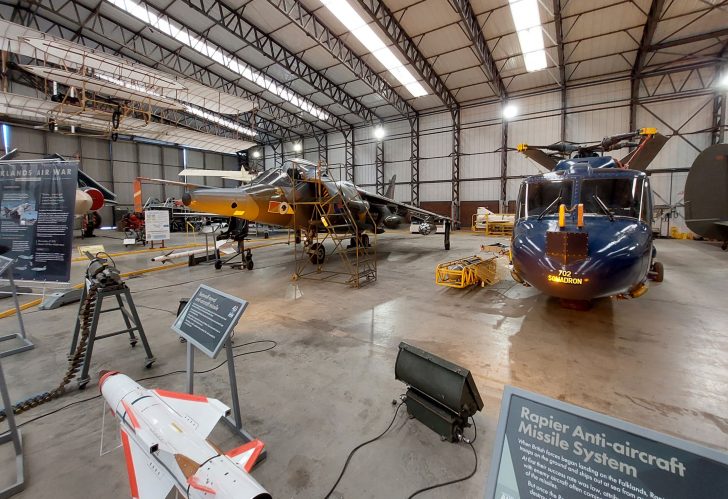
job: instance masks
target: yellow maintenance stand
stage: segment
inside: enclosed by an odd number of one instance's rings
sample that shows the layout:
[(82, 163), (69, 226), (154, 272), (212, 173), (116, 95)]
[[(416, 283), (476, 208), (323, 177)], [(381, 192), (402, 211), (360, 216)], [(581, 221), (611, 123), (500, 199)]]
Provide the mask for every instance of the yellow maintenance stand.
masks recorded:
[(474, 285), (479, 284), (483, 287), (496, 283), (498, 280), (496, 271), (497, 267), (496, 263), (497, 257), (493, 256), (487, 258), (483, 258), (476, 255), (439, 264), (436, 268), (436, 284), (438, 285), (462, 289)]

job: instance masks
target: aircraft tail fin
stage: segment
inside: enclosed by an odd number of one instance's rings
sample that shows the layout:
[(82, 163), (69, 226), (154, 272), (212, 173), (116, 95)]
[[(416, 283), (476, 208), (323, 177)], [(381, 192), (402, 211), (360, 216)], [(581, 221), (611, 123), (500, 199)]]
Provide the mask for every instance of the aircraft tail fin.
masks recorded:
[(396, 182), (396, 175), (393, 175), (391, 178), (384, 196), (390, 199), (394, 199), (394, 194)]

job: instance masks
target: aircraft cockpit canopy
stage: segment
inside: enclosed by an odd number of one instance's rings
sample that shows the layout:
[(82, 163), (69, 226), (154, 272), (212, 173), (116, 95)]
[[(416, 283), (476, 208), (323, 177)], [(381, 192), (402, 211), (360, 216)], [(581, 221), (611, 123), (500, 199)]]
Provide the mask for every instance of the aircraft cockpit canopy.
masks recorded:
[(251, 181), (251, 185), (270, 185), (276, 187), (292, 187), (294, 181), (312, 180), (318, 178), (325, 179), (329, 179), (328, 169), (324, 166), (319, 167), (318, 165), (309, 161), (301, 160), (286, 160), (283, 164), (282, 168), (276, 168), (269, 170), (263, 172)]

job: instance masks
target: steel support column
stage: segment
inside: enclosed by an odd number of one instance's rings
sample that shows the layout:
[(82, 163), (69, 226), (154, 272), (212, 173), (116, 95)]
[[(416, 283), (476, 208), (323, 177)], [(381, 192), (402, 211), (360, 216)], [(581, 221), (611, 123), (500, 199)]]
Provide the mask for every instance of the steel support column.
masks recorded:
[(501, 183), (500, 188), (500, 197), (501, 213), (507, 213), (508, 209), (507, 202), (507, 188), (508, 166), (508, 130), (509, 122), (503, 117), (502, 122), (501, 160), (501, 164), (500, 179)]
[(564, 45), (563, 38), (563, 27), (561, 11), (561, 0), (553, 0), (553, 10), (559, 69), (559, 79), (561, 99), (560, 126), (560, 138), (561, 142), (566, 142), (566, 123), (567, 97), (565, 63)]
[(352, 127), (347, 131), (343, 132), (345, 143), (345, 179), (351, 182), (355, 182), (355, 174), (354, 170), (355, 166), (355, 159), (354, 150), (355, 146), (354, 141), (354, 128)]
[(317, 143), (317, 148), (318, 160), (323, 162), (323, 163), (328, 165), (328, 145), (327, 134), (322, 134), (314, 136)]
[(631, 73), (631, 87), (629, 124), (630, 130), (636, 130), (637, 126), (636, 119), (637, 109), (639, 102), (639, 93), (643, 70), (647, 61), (647, 56), (649, 52), (653, 37), (664, 6), (665, 0), (652, 0), (651, 6), (646, 20), (640, 44)]
[(419, 118), (417, 115), (409, 120), (410, 128), (410, 134), (411, 154), (410, 158), (411, 174), (410, 184), (411, 190), (411, 196), (410, 203), (415, 206), (419, 206)]
[(455, 107), (452, 112), (453, 127), (452, 160), (452, 188), (451, 215), (453, 222), (453, 226), (456, 230), (460, 228), (460, 138), (461, 132), (460, 107)]
[(711, 144), (722, 144), (725, 140), (725, 132), (726, 124), (725, 120), (726, 106), (726, 92), (719, 90), (715, 95), (713, 103), (712, 125)]
[(376, 140), (376, 153), (375, 157), (376, 175), (376, 192), (381, 195), (384, 193), (384, 155), (383, 140)]
[(281, 168), (283, 163), (283, 145), (282, 141), (277, 143), (271, 143), (270, 146), (272, 150), (273, 154), (273, 168)]

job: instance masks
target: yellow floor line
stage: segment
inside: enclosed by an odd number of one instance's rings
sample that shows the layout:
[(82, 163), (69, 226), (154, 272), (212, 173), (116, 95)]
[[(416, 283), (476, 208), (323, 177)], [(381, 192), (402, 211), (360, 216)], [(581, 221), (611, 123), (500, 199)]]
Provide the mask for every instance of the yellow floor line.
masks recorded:
[[(186, 261), (181, 263), (159, 266), (127, 272), (120, 274), (123, 278), (136, 276), (152, 272), (177, 268), (188, 265)], [(21, 311), (31, 308), (38, 305), (42, 302), (42, 298), (38, 298), (21, 305), (20, 307)], [(4, 311), (0, 313), (0, 319), (1, 319), (15, 315), (16, 312), (15, 307)], [(82, 287), (84, 283), (80, 283), (71, 287), (71, 289), (78, 289)]]

